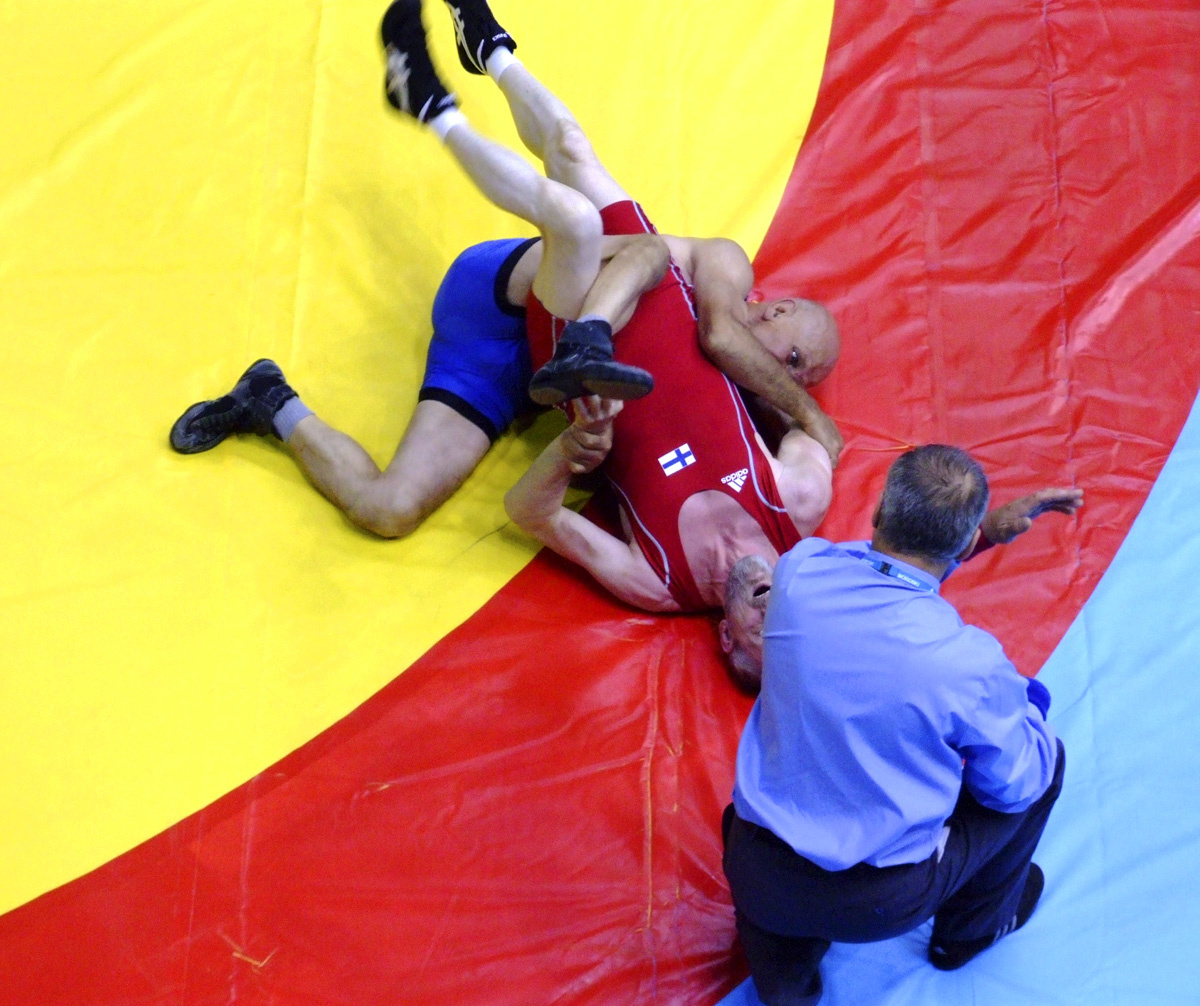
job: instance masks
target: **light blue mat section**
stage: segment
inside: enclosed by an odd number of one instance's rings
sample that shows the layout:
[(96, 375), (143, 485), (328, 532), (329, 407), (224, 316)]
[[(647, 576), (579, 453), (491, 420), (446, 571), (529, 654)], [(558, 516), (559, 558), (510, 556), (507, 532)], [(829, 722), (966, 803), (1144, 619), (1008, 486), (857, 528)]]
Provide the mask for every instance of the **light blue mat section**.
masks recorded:
[[(1048, 880), (1042, 903), (1026, 927), (955, 973), (939, 973), (925, 962), (929, 923), (905, 937), (874, 945), (834, 945), (824, 961), (825, 1006), (1193, 1006), (1200, 1003), (1200, 406), (1198, 402), (1142, 511), (1106, 574), (1039, 675), (1052, 691), (1052, 719), (1068, 750), (1065, 786), (1036, 854)], [(758, 1000), (749, 981), (725, 998), (719, 1006), (757, 1006)]]

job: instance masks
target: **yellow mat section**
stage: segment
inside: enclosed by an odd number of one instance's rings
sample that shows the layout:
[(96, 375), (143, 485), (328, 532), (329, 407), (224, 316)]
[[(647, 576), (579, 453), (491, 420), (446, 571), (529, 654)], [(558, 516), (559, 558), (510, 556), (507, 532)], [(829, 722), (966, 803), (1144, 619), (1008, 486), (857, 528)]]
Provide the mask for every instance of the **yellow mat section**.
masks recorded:
[[(273, 356), (317, 414), (357, 437), (381, 463), (389, 458), (415, 402), (429, 333), (429, 309), (441, 273), (467, 243), (531, 231), (483, 203), (432, 136), (390, 113), (383, 102), (377, 28), (383, 4), (356, 0), (44, 0), (0, 6), (0, 326), (0, 542), (0, 709), (0, 910), (7, 910), (114, 857), (245, 781), (346, 714), (468, 617), (532, 557), (532, 544), (507, 527), (500, 497), (544, 441), (548, 425), (501, 442), (461, 493), (410, 540), (382, 543), (358, 532), (308, 486), (279, 445), (243, 437), (195, 458), (173, 455), (165, 440), (171, 422), (188, 403), (222, 392), (253, 358)], [(754, 249), (773, 214), (817, 93), (833, 0), (560, 3), (553, 0), (500, 0), (496, 13), (520, 43), (520, 57), (571, 105), (609, 165), (665, 231), (732, 236)], [(518, 145), (497, 90), (458, 68), (449, 18), (439, 2), (425, 9), (437, 57), (473, 121), (493, 137)]]

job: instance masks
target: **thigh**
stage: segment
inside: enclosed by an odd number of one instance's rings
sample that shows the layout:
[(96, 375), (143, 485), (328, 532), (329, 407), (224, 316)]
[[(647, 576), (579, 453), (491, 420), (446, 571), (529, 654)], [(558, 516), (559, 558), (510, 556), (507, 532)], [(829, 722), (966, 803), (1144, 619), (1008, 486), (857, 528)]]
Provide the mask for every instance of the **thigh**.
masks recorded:
[(442, 401), (424, 400), (419, 402), (394, 456), (376, 484), (376, 491), (406, 502), (424, 516), (432, 512), (454, 493), (474, 470), (487, 452), (492, 441), (479, 426)]
[(756, 925), (782, 937), (813, 938), (852, 943), (874, 942), (895, 937), (916, 928), (936, 912), (941, 892), (932, 859), (915, 864), (878, 868), (863, 864), (840, 871), (827, 871), (801, 856), (767, 830), (750, 823), (733, 814), (727, 825), (723, 865), (735, 905)]
[(942, 858), (937, 867), (938, 880), (941, 891), (939, 903), (944, 902), (989, 865), (1008, 861), (1026, 845), (1030, 855), (1045, 826), (1049, 814), (1061, 791), (1065, 764), (1065, 750), (1059, 740), (1055, 773), (1045, 793), (1026, 810), (1015, 813), (1006, 813), (984, 807), (975, 800), (964, 785), (954, 811), (948, 822), (950, 832)]
[(542, 258), (532, 284), (533, 293), (553, 316), (570, 320), (579, 316), (585, 298), (600, 271), (603, 228), (599, 212), (583, 195), (559, 183), (547, 181), (539, 208), (539, 227), (543, 240)]
[(512, 270), (528, 251), (529, 241), (512, 240), (486, 243), (467, 250), (452, 265), (434, 300), (433, 325), (420, 398), (440, 401), (480, 427), (493, 442), (518, 415), (533, 408), (526, 391), (532, 375), (524, 309), (510, 304), (506, 295)]

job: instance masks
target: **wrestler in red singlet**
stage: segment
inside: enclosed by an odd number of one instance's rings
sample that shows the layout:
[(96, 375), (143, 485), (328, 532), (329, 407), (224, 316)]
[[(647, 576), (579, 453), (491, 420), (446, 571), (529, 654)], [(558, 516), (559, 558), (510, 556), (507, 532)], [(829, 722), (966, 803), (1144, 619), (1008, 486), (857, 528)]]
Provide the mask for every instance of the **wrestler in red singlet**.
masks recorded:
[[(780, 555), (801, 539), (780, 498), (769, 462), (757, 440), (749, 415), (735, 386), (705, 356), (700, 346), (692, 292), (673, 263), (662, 283), (642, 297), (631, 321), (615, 336), (615, 359), (648, 370), (655, 378), (655, 390), (645, 398), (627, 402), (614, 422), (613, 443), (605, 468), (643, 554), (683, 610), (707, 609), (688, 567), (679, 532), (679, 514), (684, 501), (699, 491), (716, 490), (728, 494), (757, 522)], [(531, 292), (528, 303), (527, 327), (534, 371), (549, 361), (565, 322), (550, 315)], [(625, 200), (601, 210), (605, 235), (657, 233), (637, 204)]]

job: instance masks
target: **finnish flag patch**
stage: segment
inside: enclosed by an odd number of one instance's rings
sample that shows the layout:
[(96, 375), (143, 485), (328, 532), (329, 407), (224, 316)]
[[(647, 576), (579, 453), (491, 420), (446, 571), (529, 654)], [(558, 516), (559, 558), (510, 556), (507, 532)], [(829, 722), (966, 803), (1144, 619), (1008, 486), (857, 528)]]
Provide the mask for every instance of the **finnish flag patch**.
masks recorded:
[(689, 445), (686, 443), (657, 459), (665, 475), (670, 476), (695, 463), (696, 459)]

